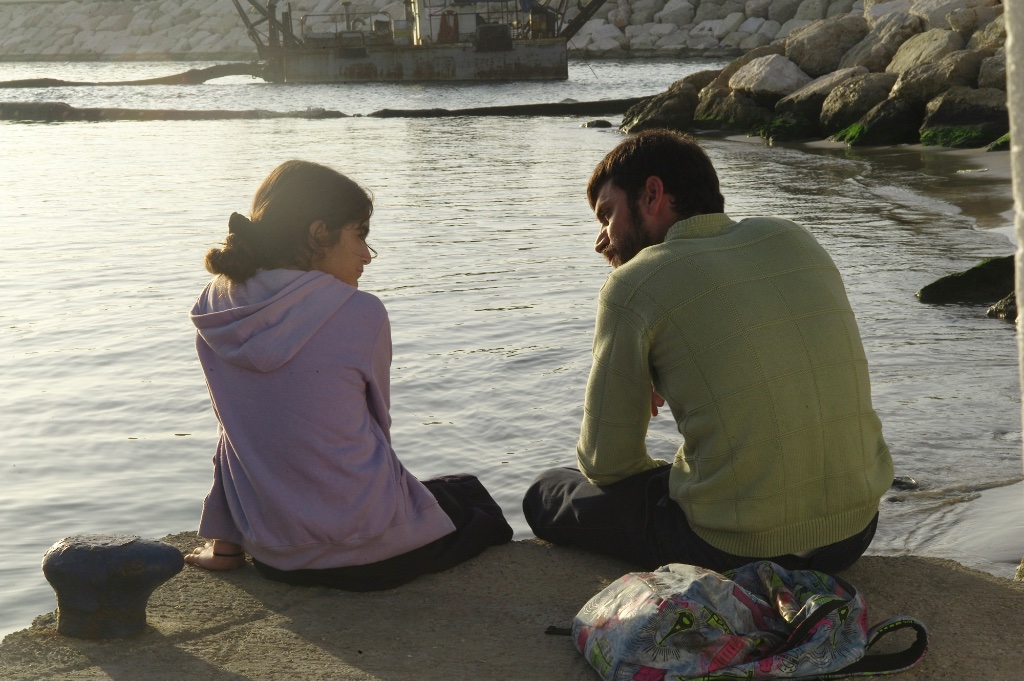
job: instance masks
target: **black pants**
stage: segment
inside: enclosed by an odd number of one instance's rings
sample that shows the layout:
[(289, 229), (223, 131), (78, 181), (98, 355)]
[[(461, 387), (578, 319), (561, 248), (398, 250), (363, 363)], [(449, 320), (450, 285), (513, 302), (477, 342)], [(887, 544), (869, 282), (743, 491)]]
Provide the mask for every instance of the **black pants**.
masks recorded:
[(720, 572), (767, 558), (787, 569), (810, 569), (834, 574), (849, 567), (864, 553), (873, 538), (878, 520), (877, 514), (864, 530), (851, 537), (824, 547), (807, 558), (790, 555), (771, 557), (746, 557), (729, 554), (710, 545), (692, 530), (682, 509), (670, 498), (668, 484), (671, 466), (661, 466), (607, 486), (595, 486), (579, 470), (566, 468), (552, 469), (542, 473), (527, 491), (523, 504), (526, 520), (538, 537), (553, 543), (577, 546), (632, 562), (647, 571), (671, 562), (702, 566)]
[(283, 571), (254, 560), (254, 565), (266, 578), (294, 585), (327, 587), (355, 591), (369, 591), (393, 588), (424, 574), (446, 570), (476, 556), (489, 546), (509, 543), (514, 532), (504, 518), (500, 508), (477, 478), (467, 474), (459, 474), (422, 481), (434, 496), (442, 509), (453, 520), (456, 530), (450, 534), (412, 551), (371, 564), (324, 569), (303, 569)]

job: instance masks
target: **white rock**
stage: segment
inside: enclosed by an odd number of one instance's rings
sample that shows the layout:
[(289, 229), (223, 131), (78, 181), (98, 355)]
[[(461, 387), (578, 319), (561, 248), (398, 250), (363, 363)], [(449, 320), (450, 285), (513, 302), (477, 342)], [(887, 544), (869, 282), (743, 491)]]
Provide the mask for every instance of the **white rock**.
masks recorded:
[(758, 18), (767, 19), (772, 0), (748, 0), (744, 8), (746, 16), (750, 18)]
[(646, 33), (645, 29), (641, 26), (635, 25), (631, 25), (623, 29), (626, 36), (632, 39), (638, 35), (641, 35)]
[(751, 34), (757, 33), (765, 23), (766, 19), (758, 17), (749, 17), (735, 30), (742, 31)]
[(654, 48), (654, 37), (648, 34), (639, 34), (632, 38), (629, 45), (631, 51), (638, 50), (650, 50)]
[(759, 30), (758, 33), (766, 36), (772, 39), (776, 37), (781, 29), (781, 25), (778, 21), (768, 20), (762, 26)]
[(721, 45), (727, 47), (739, 47), (743, 41), (750, 37), (751, 33), (740, 31), (735, 31), (721, 39)]
[(912, 0), (891, 0), (891, 1), (873, 5), (865, 9), (863, 15), (868, 21), (872, 27), (881, 17), (896, 12), (908, 12), (912, 4)]
[(164, 14), (154, 19), (150, 26), (152, 32), (155, 32), (167, 29), (175, 25), (174, 17), (170, 15)]
[(579, 51), (585, 51), (588, 46), (592, 41), (592, 36), (589, 34), (582, 36), (578, 34), (567, 40), (567, 47), (571, 52), (572, 50)]
[(814, 21), (820, 20), (825, 18), (830, 0), (803, 0), (793, 18)]
[(756, 33), (745, 39), (739, 46), (742, 50), (748, 51), (771, 43), (771, 38), (761, 33)]
[(593, 43), (598, 46), (597, 49), (605, 50), (609, 48), (599, 46), (607, 40), (615, 40), (621, 46), (628, 44), (628, 40), (622, 31), (618, 27), (611, 24), (606, 24), (593, 32), (592, 37)]
[(688, 48), (696, 50), (705, 50), (715, 48), (719, 46), (719, 42), (712, 35), (708, 34), (696, 36), (690, 35), (686, 44)]
[(657, 24), (649, 29), (648, 33), (656, 38), (660, 38), (678, 32), (678, 27), (674, 24)]
[(601, 54), (615, 53), (621, 51), (623, 46), (619, 41), (613, 38), (604, 38), (599, 40), (595, 40), (592, 44), (588, 46), (587, 51), (592, 53)]
[(657, 40), (655, 44), (655, 48), (672, 47), (681, 47), (686, 45), (688, 38), (687, 34), (677, 31), (677, 32), (663, 37)]
[(999, 4), (999, 0), (915, 0), (909, 12), (924, 19), (926, 31), (933, 28), (950, 28), (946, 19), (946, 15), (957, 9), (968, 9), (980, 7), (990, 7)]
[(665, 0), (637, 0), (631, 5), (631, 9), (634, 13), (649, 10), (656, 13), (664, 9), (666, 4)]
[(789, 59), (780, 55), (770, 55), (755, 59), (742, 67), (733, 74), (728, 83), (730, 88), (756, 98), (781, 98), (812, 82), (812, 78), (802, 71)]
[(690, 30), (690, 35), (694, 37), (702, 37), (707, 36), (714, 37), (718, 30), (721, 24), (721, 20), (707, 20), (700, 23)]
[(695, 12), (694, 6), (686, 0), (669, 0), (661, 11), (655, 14), (655, 20), (659, 23), (672, 23), (678, 25), (684, 25), (690, 23), (693, 19)]
[(147, 19), (140, 19), (136, 14), (136, 18), (126, 27), (125, 31), (129, 34), (139, 36), (148, 35), (153, 31), (151, 30), (152, 22)]
[(644, 24), (652, 22), (657, 13), (652, 10), (633, 10), (630, 20), (631, 25), (641, 26)]
[(737, 12), (730, 14), (725, 18), (721, 20), (719, 26), (715, 31), (714, 36), (720, 41), (726, 36), (739, 29), (739, 26), (744, 22), (745, 18), (742, 13)]
[(776, 42), (789, 36), (792, 32), (813, 22), (811, 22), (806, 20), (792, 19), (782, 25), (775, 37)]
[(582, 26), (576, 36), (588, 36), (594, 33), (599, 28), (607, 24), (607, 22), (603, 19), (591, 19)]
[(627, 8), (619, 7), (609, 12), (608, 17), (608, 22), (620, 28), (623, 28), (629, 25), (632, 12)]

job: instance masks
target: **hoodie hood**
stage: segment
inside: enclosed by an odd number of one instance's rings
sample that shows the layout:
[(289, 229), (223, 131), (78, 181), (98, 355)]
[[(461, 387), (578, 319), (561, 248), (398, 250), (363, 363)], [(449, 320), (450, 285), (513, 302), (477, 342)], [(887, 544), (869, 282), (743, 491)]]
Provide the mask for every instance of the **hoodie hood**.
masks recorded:
[(258, 272), (244, 283), (236, 284), (222, 276), (215, 277), (206, 287), (191, 311), (191, 319), (203, 341), (222, 359), (240, 367), (263, 372), (276, 370), (289, 361), (330, 318), (347, 303), (358, 290), (323, 272), (277, 269)]

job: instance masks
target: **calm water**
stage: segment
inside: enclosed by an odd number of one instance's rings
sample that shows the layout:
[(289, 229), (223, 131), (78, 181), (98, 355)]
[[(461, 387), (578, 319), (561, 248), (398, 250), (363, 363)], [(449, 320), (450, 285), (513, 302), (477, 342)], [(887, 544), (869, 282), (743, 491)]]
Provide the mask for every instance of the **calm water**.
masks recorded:
[[(202, 254), (224, 237), (230, 212), (247, 212), (253, 192), (269, 170), (288, 157), (321, 161), (352, 175), (377, 195), (370, 241), (381, 254), (360, 282), (388, 305), (394, 330), (393, 443), (404, 463), (421, 478), (459, 471), (476, 472), (500, 502), (521, 539), (529, 536), (518, 503), (533, 475), (547, 466), (572, 464), (589, 366), (595, 297), (608, 269), (591, 249), (596, 228), (581, 189), (594, 165), (621, 137), (612, 129), (581, 129), (577, 118), (482, 118), (411, 120), (354, 117), (345, 119), (41, 124), (0, 124), (0, 282), (1, 472), (0, 634), (21, 628), (55, 605), (38, 565), (47, 546), (64, 536), (85, 532), (133, 533), (153, 537), (196, 527), (210, 478), (215, 428), (187, 314), (205, 282)], [(979, 491), (1021, 479), (1020, 405), (1013, 326), (985, 318), (980, 308), (919, 305), (912, 293), (935, 278), (1013, 249), (1005, 237), (978, 227), (953, 201), (966, 195), (985, 206), (986, 228), (1010, 207), (1008, 182), (987, 182), (983, 173), (946, 174), (932, 166), (949, 158), (804, 151), (708, 138), (705, 145), (720, 171), (728, 211), (736, 217), (773, 213), (807, 224), (835, 258), (846, 280), (871, 363), (875, 400), (899, 473), (919, 480), (921, 490), (887, 496), (873, 553), (937, 553), (999, 573), (1013, 568), (974, 551), (938, 548), (935, 540), (957, 525)], [(361, 115), (381, 108), (454, 107), (647, 95), (708, 64), (576, 63), (568, 83), (458, 86), (276, 86), (238, 77), (194, 87), (84, 88), (0, 91), (3, 100), (54, 100), (82, 106), (298, 110), (318, 106)], [(196, 65), (157, 64), (0, 64), (0, 80), (45, 76), (76, 80), (113, 80), (163, 75)], [(655, 419), (650, 450), (670, 458), (680, 439), (665, 417)]]

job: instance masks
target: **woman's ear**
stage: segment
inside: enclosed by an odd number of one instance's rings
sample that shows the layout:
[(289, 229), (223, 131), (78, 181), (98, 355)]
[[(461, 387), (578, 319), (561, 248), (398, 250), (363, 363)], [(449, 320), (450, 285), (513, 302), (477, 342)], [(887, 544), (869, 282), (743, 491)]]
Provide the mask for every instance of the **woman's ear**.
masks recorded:
[(309, 228), (309, 237), (312, 243), (317, 244), (325, 243), (328, 233), (327, 227), (323, 219), (312, 222)]

